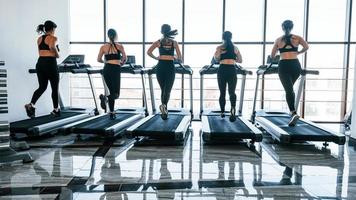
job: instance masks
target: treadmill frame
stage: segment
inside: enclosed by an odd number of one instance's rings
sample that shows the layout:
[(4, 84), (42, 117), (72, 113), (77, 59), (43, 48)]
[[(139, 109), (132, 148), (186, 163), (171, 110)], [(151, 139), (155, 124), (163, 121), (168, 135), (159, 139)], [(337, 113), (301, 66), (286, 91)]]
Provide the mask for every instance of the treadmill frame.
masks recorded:
[[(29, 137), (36, 137), (41, 136), (47, 134), (56, 134), (61, 126), (71, 123), (75, 121), (84, 119), (89, 117), (89, 113), (87, 109), (65, 107), (60, 94), (59, 95), (59, 105), (62, 112), (67, 112), (82, 113), (77, 115), (70, 117), (65, 118), (34, 126), (29, 126), (26, 131), (24, 127), (23, 130), (18, 130), (15, 128), (11, 128), (11, 122), (10, 125), (10, 131), (15, 138), (17, 133), (21, 133), (25, 134)], [(88, 65), (81, 63), (66, 63), (66, 60), (70, 60), (67, 58), (81, 56), (83, 61), (84, 55), (69, 55), (64, 62), (58, 65), (59, 73), (85, 74), (87, 74), (93, 96), (96, 96), (95, 91), (93, 88), (94, 86), (91, 76), (89, 72), (90, 65)], [(96, 100), (94, 99), (95, 108), (94, 109), (94, 115), (100, 114), (98, 112), (98, 108)], [(29, 69), (29, 74), (36, 73), (36, 69)], [(17, 122), (29, 120), (32, 119), (26, 119), (18, 121)], [(46, 116), (45, 114), (41, 117)]]
[[(202, 70), (200, 70), (200, 116), (202, 123), (202, 127), (201, 131), (202, 137), (204, 142), (211, 142), (211, 138), (212, 132), (208, 119), (208, 115), (218, 115), (214, 111), (204, 112), (204, 92), (203, 94), (204, 89), (203, 84), (204, 86), (204, 74), (216, 74), (219, 67), (218, 63), (204, 66)], [(246, 137), (236, 132), (236, 137), (230, 139), (251, 139), (251, 142), (261, 142), (263, 138), (262, 137), (262, 132), (247, 120), (242, 117), (242, 113), (244, 97), (246, 78), (247, 74), (252, 76), (252, 72), (244, 69), (240, 65), (235, 65), (237, 76), (242, 75), (240, 92), (239, 107), (237, 115), (237, 118), (241, 120), (252, 132), (253, 137)], [(210, 72), (209, 69), (213, 69)]]
[[(129, 127), (132, 123), (137, 121), (146, 116), (148, 116), (147, 101), (145, 88), (145, 77), (146, 71), (139, 65), (134, 65), (134, 63), (128, 62), (124, 64), (128, 67), (122, 67), (121, 73), (127, 73), (137, 75), (135, 74), (140, 74), (141, 76), (143, 95), (143, 107), (144, 113), (137, 113), (141, 112), (142, 108), (138, 109), (132, 109), (132, 111), (127, 111), (127, 109), (121, 109), (123, 110), (117, 109), (118, 113), (136, 113), (129, 118), (119, 122), (111, 126), (107, 127), (102, 131), (96, 132), (90, 132), (92, 131), (85, 132), (81, 131), (81, 128), (75, 127), (87, 121), (95, 120), (100, 117), (107, 115), (106, 113), (86, 119), (69, 124), (60, 130), (64, 132), (68, 132), (80, 135), (89, 134), (104, 134), (104, 136), (114, 137), (121, 133), (123, 133), (125, 128)], [(102, 79), (104, 87), (104, 92), (106, 96), (109, 94), (109, 91), (102, 73), (103, 69), (93, 69), (88, 73), (92, 74), (99, 73)], [(131, 59), (135, 60), (133, 55)]]
[[(175, 74), (182, 74), (182, 84), (181, 109), (179, 110), (169, 109), (171, 115), (178, 114), (185, 115), (179, 123), (174, 133), (174, 141), (179, 142), (184, 141), (187, 135), (191, 120), (193, 117), (193, 72), (191, 68), (187, 65), (183, 65), (175, 62)], [(141, 131), (137, 132), (136, 129), (148, 121), (155, 116), (158, 115), (155, 103), (154, 89), (153, 84), (153, 80), (152, 75), (156, 73), (156, 65), (152, 68), (147, 70), (149, 78), (149, 83), (151, 100), (152, 108), (152, 115), (149, 116), (139, 121), (135, 124), (127, 129), (126, 131), (131, 137), (135, 137), (137, 138), (142, 136), (146, 138), (143, 139), (160, 139), (161, 134), (153, 134), (149, 131)], [(184, 109), (184, 77), (185, 73), (189, 75), (190, 93), (190, 106), (189, 115), (186, 115), (187, 113)], [(167, 135), (167, 132), (163, 132), (161, 133)]]
[[(324, 131), (329, 132), (332, 136), (328, 139), (323, 140), (315, 139), (310, 139), (306, 138), (302, 140), (294, 140), (292, 135), (282, 129), (269, 120), (263, 117), (267, 115), (276, 116), (280, 115), (281, 116), (290, 115), (285, 112), (266, 112), (265, 113), (263, 109), (257, 113), (256, 110), (257, 96), (260, 76), (262, 76), (262, 80), (264, 80), (264, 76), (270, 74), (274, 74), (278, 73), (278, 66), (274, 65), (276, 63), (272, 63), (269, 65), (264, 65), (260, 66), (256, 73), (257, 74), (256, 83), (254, 94), (253, 106), (251, 118), (252, 122), (259, 125), (267, 132), (272, 136), (272, 138), (276, 140), (281, 143), (289, 143), (307, 141), (323, 141), (326, 146), (326, 142), (333, 142), (337, 144), (341, 145), (345, 144), (345, 136), (341, 134), (331, 130), (325, 128), (310, 121), (300, 118), (299, 120)], [(295, 106), (296, 110), (298, 109), (300, 100), (305, 83), (307, 74), (318, 75), (320, 71), (312, 70), (302, 69), (301, 75), (295, 100)]]

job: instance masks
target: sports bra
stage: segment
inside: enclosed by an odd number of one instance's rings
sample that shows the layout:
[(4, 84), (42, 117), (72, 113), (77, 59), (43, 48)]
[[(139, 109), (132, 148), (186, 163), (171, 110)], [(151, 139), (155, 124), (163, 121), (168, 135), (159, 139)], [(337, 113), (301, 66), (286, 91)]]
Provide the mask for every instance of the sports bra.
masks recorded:
[(235, 53), (235, 49), (231, 50), (233, 51), (229, 50), (231, 51), (225, 50), (225, 52), (223, 53), (221, 53), (220, 58), (220, 60), (229, 59), (233, 59), (235, 60), (237, 55)]
[(162, 42), (162, 40), (160, 40), (159, 54), (162, 55), (174, 56), (174, 41), (171, 40), (172, 44), (171, 43), (170, 48), (164, 47), (165, 46), (170, 46), (168, 45), (164, 45)]
[[(110, 44), (109, 53), (105, 55), (105, 59), (106, 61), (111, 60), (120, 60), (122, 56), (120, 49), (119, 51), (115, 44)], [(118, 53), (116, 53), (111, 52), (110, 54), (110, 49), (111, 51), (113, 46), (117, 52)]]
[(43, 34), (42, 39), (39, 45), (38, 46), (39, 50), (50, 50), (49, 45), (48, 46), (45, 42), (45, 40), (48, 35), (44, 35)]
[[(292, 35), (286, 35), (288, 36), (284, 36), (285, 45), (281, 48), (279, 48), (279, 52), (281, 53), (290, 52), (296, 52), (298, 51), (298, 47), (293, 46), (292, 42), (291, 44), (291, 39)], [(289, 46), (292, 48), (287, 48), (285, 47)]]

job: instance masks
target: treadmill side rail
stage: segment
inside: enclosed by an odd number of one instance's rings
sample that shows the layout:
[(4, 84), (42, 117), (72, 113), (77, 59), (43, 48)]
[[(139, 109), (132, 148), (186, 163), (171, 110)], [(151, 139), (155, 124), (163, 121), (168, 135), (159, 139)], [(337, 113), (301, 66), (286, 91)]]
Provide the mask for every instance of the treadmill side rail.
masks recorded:
[(252, 131), (255, 135), (255, 142), (261, 142), (263, 138), (262, 133), (258, 128), (257, 128), (250, 122), (244, 118), (243, 117), (239, 117), (240, 120), (247, 126), (248, 126), (248, 128), (252, 130)]
[(133, 122), (138, 120), (144, 117), (144, 115), (142, 114), (137, 114), (118, 123), (112, 126), (105, 129), (106, 134), (113, 136), (119, 131), (124, 129), (126, 127)]
[(185, 116), (181, 121), (177, 128), (176, 127), (175, 134), (175, 140), (178, 141), (183, 140), (185, 136), (185, 132), (186, 133), (188, 128), (190, 124), (190, 121), (191, 117), (189, 116)]
[(152, 115), (148, 116), (142, 119), (133, 125), (126, 129), (126, 132), (131, 135), (135, 130), (143, 124), (145, 123), (155, 116), (156, 115)]
[(30, 135), (35, 136), (39, 136), (57, 129), (58, 128), (69, 123), (79, 120), (87, 118), (90, 115), (86, 114), (80, 114), (60, 120), (59, 120), (47, 123), (32, 127), (28, 131)]
[(211, 139), (211, 130), (210, 125), (208, 120), (208, 116), (204, 115), (202, 116), (202, 120), (201, 125), (202, 123), (201, 135), (204, 142), (209, 142)]
[(322, 130), (326, 131), (335, 136), (335, 138), (339, 138), (336, 140), (334, 140), (334, 144), (335, 143), (339, 145), (344, 145), (346, 141), (346, 139), (345, 135), (341, 134), (329, 129), (319, 125), (311, 121), (306, 120), (301, 118), (300, 120), (299, 118), (299, 120), (309, 124), (318, 128)]
[(271, 133), (272, 137), (278, 140), (279, 142), (284, 143), (290, 143), (291, 139), (291, 138), (290, 134), (285, 131), (277, 126), (273, 123), (267, 119), (263, 117), (259, 116), (256, 117), (256, 122), (262, 126), (267, 132)]
[(59, 131), (63, 133), (70, 132), (71, 128), (79, 124), (95, 119), (100, 117), (103, 115), (97, 115), (95, 116), (89, 117), (82, 120), (76, 121), (72, 123), (68, 124), (65, 125), (60, 128)]

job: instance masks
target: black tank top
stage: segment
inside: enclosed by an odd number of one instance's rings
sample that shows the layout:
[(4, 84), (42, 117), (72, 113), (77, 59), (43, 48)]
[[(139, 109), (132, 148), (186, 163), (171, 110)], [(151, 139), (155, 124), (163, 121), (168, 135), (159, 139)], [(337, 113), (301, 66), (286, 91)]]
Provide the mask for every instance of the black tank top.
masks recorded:
[(234, 48), (229, 50), (225, 50), (225, 52), (220, 55), (220, 60), (229, 59), (234, 59), (234, 60), (236, 59), (235, 48), (234, 46)]
[[(117, 49), (116, 44), (114, 44), (110, 43), (110, 47), (108, 52), (109, 53), (105, 55), (105, 59), (106, 61), (111, 60), (120, 60), (122, 58), (122, 54), (120, 50), (118, 50), (118, 47)], [(117, 52), (113, 52), (113, 49), (117, 50), (115, 51)]]
[[(279, 48), (279, 52), (281, 53), (290, 52), (296, 52), (298, 51), (298, 47), (293, 46), (293, 44), (291, 42), (292, 35), (287, 35), (283, 37), (284, 41), (285, 41), (285, 45), (281, 48)], [(291, 48), (286, 48), (288, 46)]]
[(39, 50), (50, 50), (49, 45), (48, 46), (45, 42), (45, 40), (48, 35), (44, 35), (43, 34), (42, 39), (39, 45), (38, 46)]
[[(167, 44), (168, 42), (163, 43), (161, 39), (160, 41), (159, 54), (162, 55), (174, 56), (174, 41), (170, 40), (169, 40), (171, 43), (171, 45)], [(170, 46), (168, 49), (167, 46)]]

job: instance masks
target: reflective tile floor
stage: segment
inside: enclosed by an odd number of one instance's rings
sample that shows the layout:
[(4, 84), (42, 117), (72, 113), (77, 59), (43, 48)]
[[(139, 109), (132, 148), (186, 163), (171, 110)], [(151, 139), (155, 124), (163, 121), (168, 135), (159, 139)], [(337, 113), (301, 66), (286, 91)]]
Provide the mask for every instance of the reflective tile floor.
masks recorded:
[[(191, 135), (183, 146), (133, 146), (133, 140), (123, 139), (114, 142), (98, 140), (91, 140), (83, 142), (74, 141), (75, 137), (71, 135), (51, 137), (40, 141), (30, 141), (31, 148), (30, 153), (36, 159), (34, 163), (26, 164), (18, 163), (0, 165), (0, 199), (96, 199), (202, 199), (206, 200), (235, 199), (356, 199), (356, 147), (349, 142), (343, 146), (332, 144), (325, 150), (320, 143), (313, 143), (293, 145), (280, 145), (272, 143), (270, 138), (265, 137), (263, 142), (250, 149), (246, 143), (230, 145), (202, 145), (199, 136), (200, 122), (193, 122)], [(340, 125), (331, 125), (330, 128), (340, 131)]]

